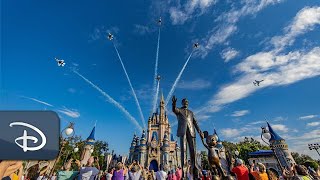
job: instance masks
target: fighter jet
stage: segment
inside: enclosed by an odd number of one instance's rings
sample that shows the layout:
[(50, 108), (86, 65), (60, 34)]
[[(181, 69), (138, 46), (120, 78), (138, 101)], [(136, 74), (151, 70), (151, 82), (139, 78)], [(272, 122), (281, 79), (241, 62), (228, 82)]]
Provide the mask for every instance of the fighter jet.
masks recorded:
[(55, 59), (57, 62), (58, 66), (64, 67), (65, 65), (65, 64), (64, 60), (56, 58)]
[(199, 43), (195, 43), (193, 46), (195, 49), (199, 47)]
[(108, 35), (108, 39), (111, 40), (113, 40), (113, 36), (110, 32)]
[(158, 25), (161, 25), (162, 23), (161, 16), (158, 21)]
[(160, 81), (161, 78), (160, 75), (157, 75), (156, 80), (159, 81)]
[(253, 82), (254, 86), (260, 86), (260, 83), (265, 80), (259, 80), (261, 81), (256, 80)]

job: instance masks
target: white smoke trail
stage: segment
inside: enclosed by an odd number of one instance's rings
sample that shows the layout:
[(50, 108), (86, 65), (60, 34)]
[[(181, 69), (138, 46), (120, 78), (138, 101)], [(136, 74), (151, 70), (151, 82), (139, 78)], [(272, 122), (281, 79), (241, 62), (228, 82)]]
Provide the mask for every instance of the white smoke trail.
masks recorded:
[(152, 113), (155, 113), (156, 109), (157, 102), (158, 98), (159, 90), (160, 83), (158, 80), (156, 88), (156, 94), (155, 92), (156, 95), (154, 99), (153, 105), (153, 109)]
[[(153, 104), (152, 112), (153, 114), (156, 110), (156, 106), (158, 97), (159, 89), (159, 80), (158, 80), (157, 80), (158, 72), (158, 62), (159, 52), (160, 36), (161, 32), (160, 30), (160, 26), (159, 28), (158, 35), (157, 50), (156, 55), (155, 68), (154, 73), (153, 90), (154, 91)], [(158, 85), (157, 82), (157, 81), (158, 81)]]
[(106, 97), (108, 102), (109, 102), (115, 106), (124, 113), (127, 117), (137, 128), (140, 132), (142, 132), (142, 128), (137, 121), (122, 105), (116, 101), (110, 96), (96, 85), (82, 75), (78, 72), (76, 70), (72, 70), (72, 71), (84, 80), (94, 88), (98, 91), (105, 97)]
[(176, 86), (180, 79), (182, 74), (184, 71), (193, 53), (193, 51), (192, 51), (185, 63), (177, 77), (168, 95), (166, 99), (165, 106), (167, 106), (168, 102), (169, 102), (171, 97), (173, 94), (175, 90)]
[(123, 63), (120, 55), (114, 43), (113, 44), (115, 49), (118, 56), (120, 62), (124, 71), (130, 87), (135, 100), (137, 106), (139, 111), (142, 123), (144, 128), (146, 128), (144, 117), (142, 112), (141, 107), (138, 100), (135, 92), (132, 85), (129, 77), (125, 67)]

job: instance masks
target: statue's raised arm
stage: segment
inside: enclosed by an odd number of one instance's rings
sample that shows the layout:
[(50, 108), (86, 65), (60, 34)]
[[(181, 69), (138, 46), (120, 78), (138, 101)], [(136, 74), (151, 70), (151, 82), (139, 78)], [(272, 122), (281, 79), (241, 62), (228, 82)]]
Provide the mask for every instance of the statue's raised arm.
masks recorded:
[(179, 112), (179, 108), (176, 107), (177, 98), (174, 96), (172, 98), (172, 111), (176, 114), (180, 113)]

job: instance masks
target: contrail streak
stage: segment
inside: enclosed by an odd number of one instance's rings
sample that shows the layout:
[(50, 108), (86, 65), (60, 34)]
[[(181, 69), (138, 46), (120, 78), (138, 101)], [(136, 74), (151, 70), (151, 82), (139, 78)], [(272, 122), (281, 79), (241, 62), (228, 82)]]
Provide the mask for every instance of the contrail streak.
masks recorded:
[(155, 113), (156, 109), (157, 102), (158, 98), (159, 90), (160, 83), (158, 80), (156, 88), (156, 94), (155, 92), (156, 95), (153, 101), (153, 109), (152, 113)]
[(108, 102), (109, 102), (115, 106), (126, 115), (129, 120), (138, 128), (138, 130), (142, 132), (142, 128), (134, 117), (120, 104), (116, 101), (110, 96), (96, 85), (82, 75), (78, 72), (76, 70), (72, 70), (74, 73), (80, 77), (94, 88), (98, 91), (105, 97), (106, 97)]
[(180, 79), (182, 74), (184, 71), (193, 53), (193, 51), (192, 51), (185, 63), (177, 77), (166, 99), (165, 107), (166, 105), (167, 107), (168, 102), (169, 102), (171, 97), (173, 94), (175, 90), (176, 86)]
[(123, 63), (120, 55), (114, 43), (113, 44), (113, 45), (115, 49), (118, 56), (119, 60), (121, 64), (127, 79), (133, 95), (137, 106), (139, 111), (142, 123), (144, 128), (146, 128), (144, 117), (142, 112), (141, 107), (138, 100), (135, 92), (132, 85), (129, 77), (125, 67)]
[[(153, 114), (156, 110), (156, 107), (157, 101), (159, 90), (159, 81), (158, 79), (157, 81), (158, 71), (158, 61), (159, 53), (160, 37), (161, 32), (160, 30), (160, 26), (159, 28), (158, 35), (157, 50), (156, 55), (155, 68), (154, 73), (153, 90), (154, 94), (153, 101), (153, 105), (152, 112)], [(158, 83), (156, 82), (158, 81)]]

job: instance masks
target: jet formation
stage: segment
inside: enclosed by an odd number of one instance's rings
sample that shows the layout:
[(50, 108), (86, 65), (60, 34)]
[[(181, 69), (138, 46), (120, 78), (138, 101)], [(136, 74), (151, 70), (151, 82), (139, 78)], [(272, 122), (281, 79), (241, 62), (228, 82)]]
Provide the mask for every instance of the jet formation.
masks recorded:
[(196, 43), (192, 46), (196, 49), (197, 47), (198, 49), (200, 45), (198, 44), (200, 43)]
[(265, 80), (259, 80), (261, 81), (257, 80), (256, 80), (253, 82), (254, 86), (260, 86), (260, 83)]

